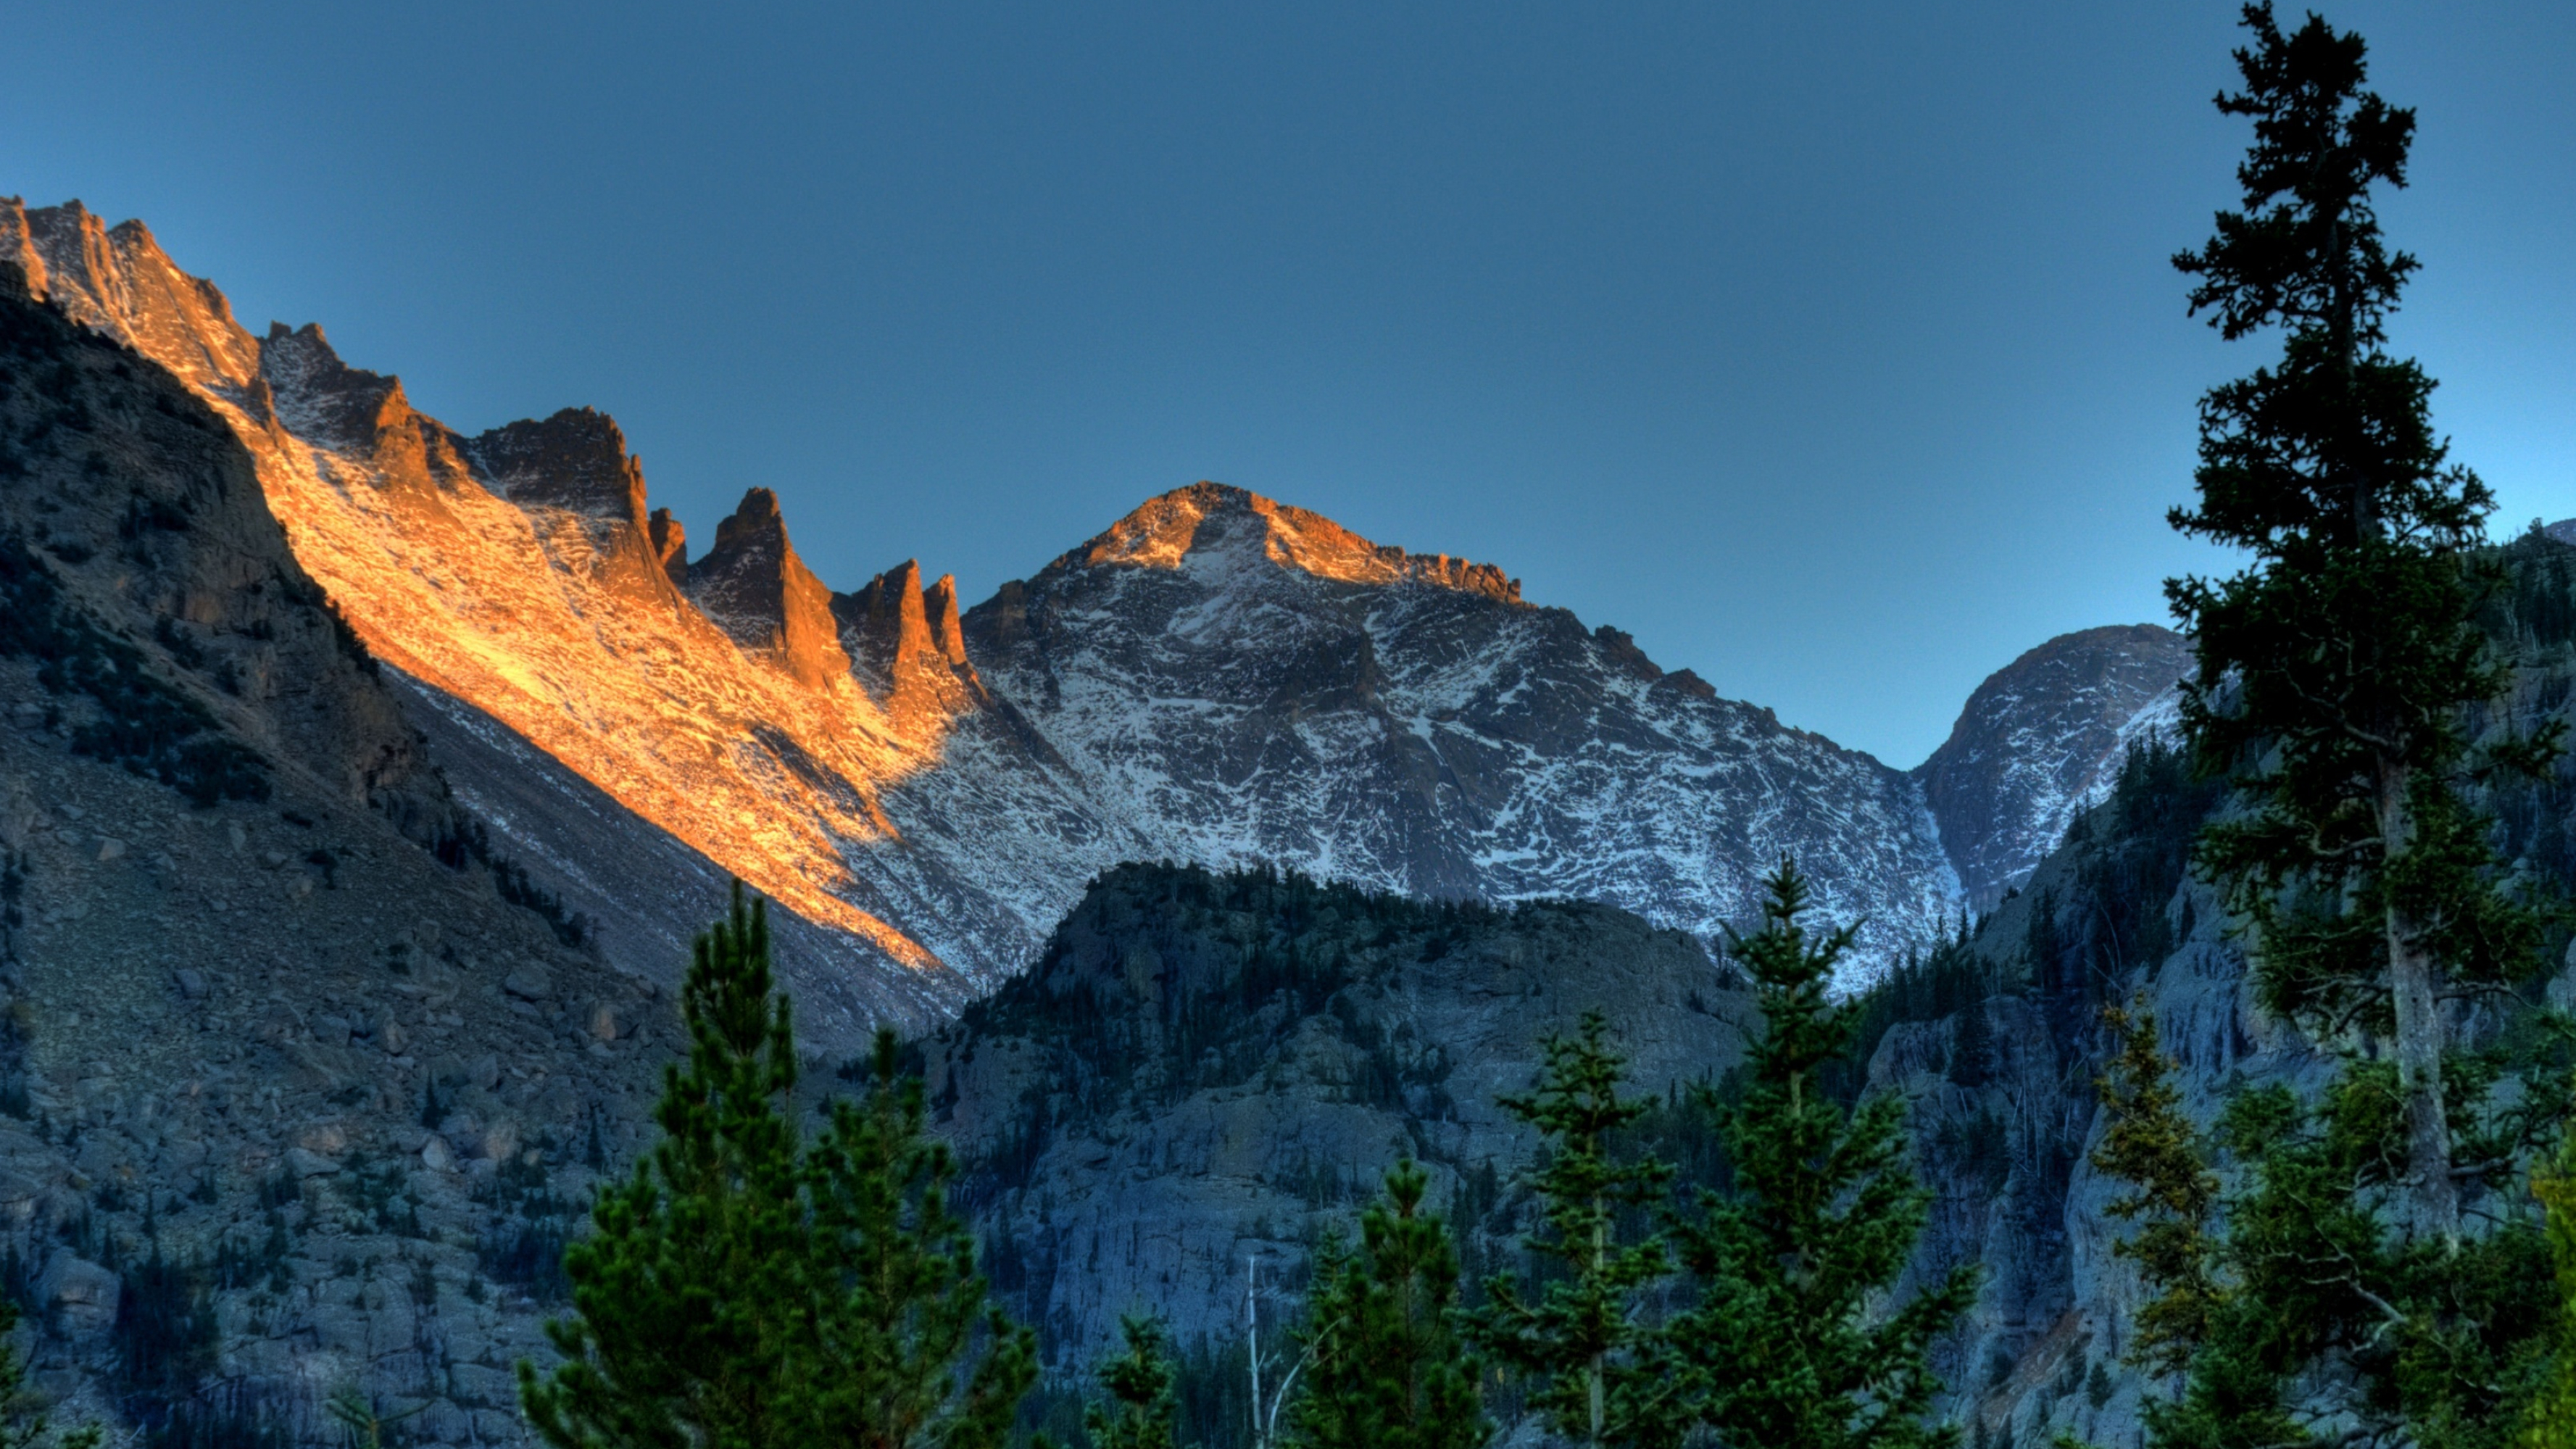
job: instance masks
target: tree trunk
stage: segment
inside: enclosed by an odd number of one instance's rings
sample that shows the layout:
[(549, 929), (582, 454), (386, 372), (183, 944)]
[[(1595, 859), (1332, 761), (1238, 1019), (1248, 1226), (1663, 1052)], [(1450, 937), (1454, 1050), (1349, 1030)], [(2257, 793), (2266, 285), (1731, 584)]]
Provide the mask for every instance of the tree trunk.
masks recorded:
[[(2456, 1245), (2459, 1233), (2458, 1190), (2452, 1178), (2452, 1145), (2448, 1130), (2441, 1073), (2444, 1040), (2436, 987), (2437, 964), (2418, 942), (2415, 922), (2394, 902), (2387, 908), (2386, 925), (2390, 989), (2395, 1021), (2395, 1052), (2406, 1134), (2408, 1163), (2407, 1214), (2416, 1232)], [(2406, 797), (2409, 771), (2401, 761), (2383, 761), (2380, 774), (2380, 814), (2388, 869), (2398, 864), (2411, 844), (2412, 820)]]

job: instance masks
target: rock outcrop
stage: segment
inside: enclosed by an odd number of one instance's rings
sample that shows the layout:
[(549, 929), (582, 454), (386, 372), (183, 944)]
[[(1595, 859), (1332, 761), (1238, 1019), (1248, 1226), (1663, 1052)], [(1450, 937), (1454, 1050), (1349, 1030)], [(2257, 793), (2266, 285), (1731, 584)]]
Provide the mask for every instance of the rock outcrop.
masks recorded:
[(713, 547), (688, 569), (691, 598), (745, 651), (774, 664), (796, 682), (820, 691), (847, 677), (851, 662), (840, 646), (832, 614), (832, 595), (793, 552), (775, 494), (765, 487), (749, 489), (734, 513), (720, 523)]

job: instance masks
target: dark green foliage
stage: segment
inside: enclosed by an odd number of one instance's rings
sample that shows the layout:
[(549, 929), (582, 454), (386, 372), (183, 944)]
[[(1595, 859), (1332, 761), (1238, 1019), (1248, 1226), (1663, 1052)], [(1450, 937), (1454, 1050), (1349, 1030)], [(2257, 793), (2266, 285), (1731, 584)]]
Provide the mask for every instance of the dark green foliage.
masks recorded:
[(1096, 1376), (1108, 1399), (1087, 1408), (1083, 1425), (1092, 1449), (1174, 1449), (1178, 1408), (1175, 1387), (1178, 1371), (1170, 1353), (1166, 1335), (1155, 1320), (1122, 1315), (1121, 1328), (1127, 1351), (1101, 1363)]
[[(2123, 1247), (2155, 1291), (2132, 1348), (2151, 1369), (2186, 1373), (2179, 1398), (2147, 1408), (2151, 1432), (2164, 1445), (2306, 1445), (2330, 1422), (2362, 1441), (2469, 1447), (2506, 1443), (2550, 1333), (2546, 1256), (2525, 1199), (2507, 1189), (2544, 1116), (2564, 1108), (2563, 1067), (2495, 1092), (2531, 1052), (2511, 1038), (2461, 1054), (2439, 999), (2527, 981), (2541, 968), (2542, 913), (2507, 888), (2491, 821), (2470, 802), (2473, 784), (2544, 773), (2558, 751), (2558, 726), (2472, 750), (2475, 717), (2511, 680), (2488, 635), (2508, 572), (2476, 547), (2492, 498), (2431, 430), (2429, 377), (2386, 351), (2385, 322), (2415, 261), (2384, 248), (2371, 189), (2402, 184), (2414, 117), (2365, 91), (2364, 43), (2315, 17), (2284, 35), (2266, 4), (2243, 12), (2252, 41), (2236, 55), (2245, 88), (2218, 105), (2254, 121), (2255, 141), (2239, 171), (2245, 209), (2220, 215), (2213, 240), (2176, 264), (2199, 279), (2191, 302), (2231, 339), (2277, 330), (2281, 359), (2203, 399), (2198, 508), (2173, 514), (2175, 526), (2251, 553), (2252, 565), (2223, 581), (2172, 580), (2167, 591), (2198, 648), (2198, 683), (2186, 690), (2185, 721), (2203, 768), (2234, 772), (2243, 807), (2203, 831), (2197, 861), (2249, 925), (2259, 1000), (2344, 1055), (2341, 1074), (2311, 1101), (2277, 1085), (2238, 1093), (2208, 1145), (2182, 1119), (2149, 1021), (2111, 1014), (2123, 1051), (2103, 1086), (2115, 1120), (2096, 1162), (2138, 1187), (2113, 1210), (2144, 1221)], [(2511, 604), (2532, 636), (2561, 628), (2547, 610), (2556, 565), (2531, 545)], [(2210, 1162), (2233, 1169), (2233, 1190), (2221, 1199)]]
[(2365, 90), (2364, 42), (2314, 17), (2285, 36), (2266, 5), (2244, 11), (2252, 42), (2236, 54), (2245, 89), (2219, 98), (2220, 110), (2252, 118), (2256, 139), (2239, 171), (2244, 210), (2220, 214), (2213, 240), (2175, 263), (2197, 279), (2191, 303), (2230, 339), (2277, 330), (2282, 357), (2203, 399), (2197, 509), (2174, 511), (2174, 526), (2252, 554), (2249, 567), (2223, 580), (2174, 579), (2167, 593), (2196, 645), (2199, 682), (2185, 689), (2185, 724), (2205, 766), (2236, 772), (2248, 809), (2205, 832), (2199, 859), (2253, 926), (2257, 983), (2266, 1007), (2332, 1038), (2355, 1026), (2391, 1041), (2400, 1074), (2411, 1185), (2402, 1202), (2407, 1227), (2448, 1239), (2460, 1231), (2443, 1089), (2441, 990), (2452, 983), (2509, 983), (2535, 968), (2539, 917), (2501, 889), (2487, 821), (2461, 796), (2468, 774), (2504, 767), (2535, 772), (2556, 752), (2557, 728), (2471, 758), (2463, 711), (2500, 695), (2508, 680), (2471, 617), (2493, 576), (2472, 557), (2493, 497), (2472, 472), (2450, 462), (2430, 423), (2431, 378), (2385, 350), (2385, 324), (2416, 261), (2385, 249), (2372, 202), (2375, 185), (2403, 185), (2415, 118)]
[(1620, 1095), (1626, 1064), (1610, 1045), (1605, 1017), (1587, 1012), (1576, 1034), (1544, 1042), (1545, 1063), (1535, 1091), (1528, 1097), (1503, 1099), (1501, 1106), (1542, 1133), (1546, 1152), (1534, 1184), (1544, 1208), (1544, 1229), (1525, 1240), (1529, 1253), (1557, 1269), (1540, 1289), (1501, 1274), (1486, 1283), (1487, 1305), (1471, 1320), (1475, 1339), (1501, 1364), (1533, 1386), (1528, 1401), (1560, 1433), (1593, 1445), (1648, 1442), (1670, 1418), (1668, 1384), (1651, 1364), (1652, 1331), (1643, 1311), (1648, 1291), (1669, 1268), (1664, 1244), (1656, 1236), (1622, 1232), (1622, 1211), (1661, 1204), (1673, 1177), (1669, 1166), (1651, 1157), (1622, 1158), (1613, 1139), (1650, 1110), (1651, 1104)]
[(2211, 1263), (2219, 1184), (2195, 1129), (2183, 1114), (2172, 1062), (2161, 1053), (2156, 1020), (2141, 1002), (2133, 1008), (2105, 1008), (2104, 1019), (2120, 1049), (2097, 1084), (2110, 1122), (2089, 1160), (2103, 1174), (2132, 1184), (2132, 1191), (2106, 1206), (2111, 1219), (2141, 1223), (2131, 1237), (2113, 1243), (2113, 1255), (2133, 1261), (2153, 1297), (2138, 1310), (2126, 1360), (2161, 1377), (2182, 1372), (2205, 1335), (2218, 1294)]
[(549, 1377), (521, 1364), (521, 1395), (536, 1430), (556, 1446), (781, 1446), (836, 1442), (904, 1449), (1000, 1445), (1035, 1372), (1032, 1337), (987, 1308), (966, 1226), (947, 1209), (948, 1152), (926, 1136), (921, 1083), (899, 1071), (899, 1044), (882, 1034), (862, 1103), (836, 1102), (828, 1126), (808, 1142), (791, 1104), (798, 1071), (786, 1000), (772, 992), (765, 902), (746, 902), (737, 884), (730, 916), (698, 940), (681, 1001), (692, 1045), (687, 1067), (671, 1066), (657, 1117), (666, 1137), (627, 1182), (605, 1189), (594, 1211), (595, 1233), (563, 1254), (577, 1315), (546, 1325), (565, 1362)]
[(1730, 1192), (1701, 1192), (1697, 1216), (1675, 1223), (1673, 1250), (1698, 1291), (1696, 1301), (1659, 1335), (1661, 1380), (1669, 1392), (1654, 1410), (1677, 1425), (1705, 1423), (1725, 1445), (1751, 1449), (1857, 1449), (1950, 1445), (1958, 1431), (1922, 1423), (1939, 1384), (1929, 1368), (1929, 1348), (1974, 1301), (1975, 1271), (1957, 1268), (1888, 1312), (1877, 1303), (1913, 1257), (1930, 1199), (1910, 1170), (1902, 1100), (1879, 1095), (1850, 1110), (1819, 1088), (1823, 1067), (1849, 1051), (1862, 1009), (1827, 996), (1835, 962), (1849, 945), (1850, 929), (1811, 939), (1799, 925), (1807, 889), (1786, 862), (1770, 880), (1762, 932), (1730, 941), (1730, 954), (1755, 981), (1766, 1029), (1753, 1048), (1743, 1101), (1721, 1110), (1733, 1181)]
[(975, 1271), (974, 1238), (946, 1203), (955, 1168), (945, 1143), (929, 1138), (922, 1082), (901, 1070), (899, 1043), (890, 1029), (877, 1036), (873, 1080), (860, 1105), (835, 1101), (829, 1126), (807, 1157), (807, 1188), (817, 1242), (829, 1274), (816, 1329), (830, 1369), (818, 1393), (818, 1418), (825, 1426), (846, 1425), (862, 1443), (966, 1449), (1002, 1443), (1037, 1373), (1035, 1336), (985, 1304), (986, 1282)]
[[(2310, 1443), (2307, 1370), (2321, 1360), (2348, 1367), (2341, 1407), (2380, 1436), (2418, 1445), (2482, 1449), (2509, 1444), (2534, 1389), (2557, 1316), (2548, 1250), (2536, 1224), (2522, 1216), (2459, 1244), (2391, 1237), (2384, 1223), (2396, 1157), (2387, 1146), (2400, 1107), (2393, 1070), (2351, 1071), (2312, 1109), (2277, 1085), (2246, 1092), (2232, 1103), (2215, 1137), (2222, 1153), (2242, 1167), (2243, 1185), (2226, 1202), (2226, 1234), (2213, 1245), (2211, 1276), (2217, 1284), (2180, 1399), (2147, 1405), (2148, 1422), (2159, 1444), (2210, 1448)], [(2355, 1181), (2379, 1183), (2377, 1190), (2355, 1194)]]
[[(2405, 1188), (2401, 1093), (2392, 1063), (2353, 1062), (2313, 1105), (2278, 1084), (2239, 1091), (2206, 1144), (2179, 1113), (2171, 1062), (2159, 1053), (2152, 1017), (2114, 1011), (2111, 1022), (2122, 1049), (2102, 1085), (2114, 1121), (2094, 1159), (2104, 1173), (2136, 1184), (2110, 1211), (2142, 1226), (2114, 1251), (2136, 1261), (2154, 1297), (2139, 1312), (2131, 1359), (2157, 1375), (2187, 1374), (2178, 1400), (2145, 1405), (2156, 1443), (2205, 1449), (2315, 1444), (2316, 1363), (2335, 1364), (2327, 1401), (2376, 1437), (2441, 1449), (2492, 1449), (2513, 1442), (2514, 1428), (2541, 1382), (2560, 1321), (2546, 1237), (2519, 1209), (2458, 1244), (2390, 1232), (2393, 1199)], [(2460, 1140), (2504, 1164), (2525, 1156), (2565, 1113), (2564, 1093), (2545, 1093), (2508, 1137), (2466, 1121)], [(2222, 1197), (2212, 1163), (2235, 1169), (2235, 1188)]]
[(2046, 954), (2032, 957), (2033, 985), (2061, 1004), (2060, 1022), (2078, 1028), (2117, 996), (2117, 985), (2133, 971), (2158, 965), (2180, 944), (2192, 925), (2188, 916), (2173, 913), (2174, 894), (2188, 874), (2201, 827), (2226, 795), (2226, 782), (2196, 769), (2188, 752), (2154, 735), (2131, 746), (2109, 800), (2078, 823), (2087, 847), (2076, 855), (2073, 888), (2053, 913)]
[(84, 693), (97, 703), (98, 716), (74, 727), (73, 752), (117, 763), (134, 773), (176, 788), (201, 807), (226, 799), (266, 799), (270, 788), (264, 764), (254, 752), (224, 734), (205, 708), (147, 670), (142, 652), (84, 619), (68, 601), (51, 570), (17, 536), (0, 537), (0, 657), (23, 656), (36, 661), (39, 683), (51, 694)]
[(1408, 1161), (1389, 1169), (1380, 1199), (1364, 1214), (1358, 1253), (1330, 1241), (1320, 1253), (1308, 1302), (1307, 1365), (1302, 1394), (1290, 1403), (1291, 1443), (1305, 1449), (1479, 1449), (1493, 1434), (1479, 1401), (1480, 1365), (1470, 1356), (1458, 1331), (1459, 1265), (1445, 1221), (1423, 1207), (1429, 1176)]

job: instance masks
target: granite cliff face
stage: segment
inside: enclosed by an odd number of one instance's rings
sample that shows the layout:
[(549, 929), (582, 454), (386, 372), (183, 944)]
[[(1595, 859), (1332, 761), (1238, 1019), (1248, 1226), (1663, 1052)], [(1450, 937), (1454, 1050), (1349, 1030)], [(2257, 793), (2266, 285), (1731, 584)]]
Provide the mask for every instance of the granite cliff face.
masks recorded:
[(1078, 1377), (1116, 1337), (1118, 1314), (1142, 1306), (1165, 1316), (1183, 1345), (1220, 1351), (1240, 1340), (1248, 1256), (1266, 1261), (1265, 1333), (1293, 1316), (1307, 1256), (1327, 1225), (1348, 1226), (1390, 1165), (1411, 1158), (1435, 1173), (1434, 1197), (1465, 1225), (1469, 1277), (1518, 1261), (1514, 1241), (1533, 1206), (1524, 1173), (1537, 1139), (1495, 1102), (1529, 1087), (1543, 1035), (1572, 1030), (1586, 1011), (1603, 1011), (1632, 1057), (1636, 1087), (1656, 1097), (1719, 1076), (1741, 1059), (1750, 995), (1693, 937), (1601, 905), (1556, 901), (1505, 908), (1420, 902), (1263, 870), (1218, 876), (1192, 867), (1128, 866), (1097, 881), (1031, 968), (925, 1044), (926, 1069), (947, 1130), (974, 1168), (962, 1189), (995, 1242), (994, 1281), (1041, 1330), (1055, 1370)]

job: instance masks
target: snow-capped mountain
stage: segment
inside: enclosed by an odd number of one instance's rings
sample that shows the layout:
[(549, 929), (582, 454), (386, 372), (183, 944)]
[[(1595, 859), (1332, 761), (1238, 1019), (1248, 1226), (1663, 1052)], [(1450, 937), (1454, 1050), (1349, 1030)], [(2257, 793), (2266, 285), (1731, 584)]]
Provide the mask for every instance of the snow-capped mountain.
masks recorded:
[(2154, 731), (2173, 739), (2180, 721), (2178, 684), (2194, 667), (2189, 644), (2170, 630), (2146, 624), (2098, 628), (2060, 636), (2026, 652), (1978, 686), (1944, 744), (1915, 773), (1972, 905), (1989, 911), (2006, 891), (2022, 886), (2082, 812), (2108, 795), (2131, 743)]
[(1957, 887), (1930, 818), (1907, 780), (1874, 759), (1780, 724), (1769, 710), (1723, 699), (1689, 672), (1664, 673), (1616, 629), (1587, 630), (1568, 610), (1532, 607), (1498, 568), (1376, 545), (1319, 516), (1237, 489), (1204, 483), (1166, 494), (965, 617), (969, 652), (996, 693), (1014, 700), (1108, 815), (1173, 859), (1223, 866), (1271, 861), (1387, 890), (1499, 900), (1570, 896), (1606, 901), (1705, 935), (1752, 917), (1759, 877), (1787, 852), (1816, 878), (1820, 905), (1835, 918), (1865, 917), (1869, 946), (1882, 954), (1922, 937), (1956, 904)]
[(1405, 892), (1493, 899), (1587, 896), (1705, 935), (1749, 916), (1758, 875), (1794, 853), (1832, 915), (1866, 919), (1865, 958), (1886, 960), (1962, 904), (1962, 869), (1981, 887), (2048, 843), (2103, 768), (2090, 694), (1980, 691), (1979, 753), (1937, 755), (1919, 781), (1652, 663), (1624, 635), (1527, 602), (1498, 568), (1373, 544), (1316, 515), (1208, 483), (1165, 493), (1040, 573), (961, 615), (954, 585), (907, 563), (838, 593), (798, 559), (776, 494), (756, 487), (696, 559), (675, 519), (647, 508), (643, 471), (611, 419), (580, 408), (466, 437), (409, 407), (398, 379), (346, 366), (316, 326), (247, 332), (214, 286), (179, 270), (140, 224), (0, 200), (0, 256), (22, 265), (36, 296), (168, 367), (240, 436), (297, 556), (372, 653), (401, 674), (454, 791), (541, 880), (602, 921), (611, 948), (665, 954), (728, 871), (819, 928), (809, 970), (845, 976), (841, 1017), (938, 1015), (1021, 966), (1096, 873), (1124, 859), (1277, 864)]

